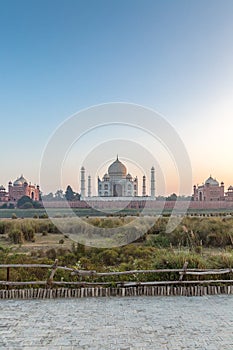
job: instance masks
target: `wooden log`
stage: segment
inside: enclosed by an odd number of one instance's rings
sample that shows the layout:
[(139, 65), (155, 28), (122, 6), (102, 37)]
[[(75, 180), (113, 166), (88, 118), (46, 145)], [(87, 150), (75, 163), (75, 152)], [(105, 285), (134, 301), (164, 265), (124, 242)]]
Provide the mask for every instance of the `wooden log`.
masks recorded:
[(186, 275), (195, 275), (199, 276), (204, 275), (214, 275), (227, 274), (232, 273), (232, 269), (220, 269), (218, 270), (214, 270), (198, 271), (194, 271), (186, 270)]
[(42, 267), (43, 268), (51, 268), (51, 265), (43, 264), (0, 264), (0, 268), (28, 268)]
[(185, 275), (187, 270), (188, 262), (185, 262), (183, 266), (183, 270), (184, 271), (180, 272), (180, 276), (179, 281), (182, 281), (184, 276)]
[[(184, 265), (182, 269), (162, 269), (140, 270), (121, 271), (117, 272), (103, 272), (98, 273), (94, 270), (79, 270), (72, 268), (71, 268), (64, 266), (57, 266), (57, 269), (60, 269), (72, 272), (72, 273), (77, 274), (84, 276), (99, 276), (97, 277), (120, 275), (142, 274), (153, 273), (162, 273), (177, 272), (182, 274), (184, 271)], [(201, 274), (205, 275), (212, 274), (218, 274), (233, 273), (233, 271), (231, 268), (225, 269), (197, 269), (193, 268), (195, 269), (186, 269), (186, 274), (201, 275)], [(54, 265), (42, 264), (0, 264), (0, 268), (36, 268), (34, 267), (43, 268), (53, 268)]]
[(191, 284), (196, 285), (203, 284), (224, 283), (228, 283), (233, 284), (233, 280), (225, 280), (215, 279), (217, 280), (212, 279), (210, 280), (199, 280), (179, 281), (180, 280), (172, 281), (160, 281), (140, 282), (119, 282), (116, 284), (120, 287), (124, 287), (139, 286), (144, 287), (145, 285), (150, 286), (155, 285), (153, 286), (160, 285), (182, 285)]
[(0, 281), (0, 285), (18, 286), (29, 285), (37, 285), (41, 284), (45, 285), (47, 283), (44, 281), (32, 281), (18, 282), (8, 281), (10, 282), (6, 281)]
[(53, 283), (53, 279), (57, 269), (58, 265), (58, 259), (55, 259), (55, 261), (52, 267), (52, 270), (50, 275), (48, 279), (47, 280), (47, 288), (51, 288)]

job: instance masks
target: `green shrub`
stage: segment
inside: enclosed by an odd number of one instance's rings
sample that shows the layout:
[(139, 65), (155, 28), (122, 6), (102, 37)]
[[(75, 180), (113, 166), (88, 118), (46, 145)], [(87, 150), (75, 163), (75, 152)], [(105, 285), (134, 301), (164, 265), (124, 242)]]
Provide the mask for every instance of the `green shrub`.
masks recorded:
[(170, 245), (170, 241), (168, 237), (164, 235), (160, 234), (156, 235), (155, 235), (150, 238), (146, 243), (146, 244), (151, 246), (163, 248), (171, 246)]
[(21, 209), (32, 209), (33, 208), (33, 204), (31, 202), (27, 202), (23, 204), (20, 208)]
[(108, 249), (101, 252), (98, 257), (100, 261), (104, 262), (102, 263), (108, 266), (111, 266), (116, 264), (118, 260), (118, 252), (116, 250), (110, 249)]
[(7, 209), (8, 207), (7, 203), (4, 203), (0, 208), (1, 209)]
[(0, 234), (4, 234), (5, 232), (5, 223), (2, 221), (0, 221)]
[(37, 201), (33, 201), (32, 204), (35, 209), (38, 209), (43, 208), (42, 204), (41, 203)]
[(23, 233), (24, 237), (25, 240), (28, 241), (32, 241), (34, 238), (35, 230), (32, 225), (32, 222), (28, 220), (27, 221), (25, 220), (21, 225), (21, 229)]
[(48, 215), (45, 213), (41, 215), (38, 217), (41, 219), (48, 219)]
[(53, 260), (56, 259), (56, 250), (53, 248), (50, 249), (46, 251), (46, 255), (48, 258)]
[(20, 229), (16, 228), (14, 228), (9, 232), (8, 236), (12, 243), (16, 244), (20, 244), (23, 243), (23, 233)]
[[(17, 202), (17, 207), (21, 209), (26, 209), (34, 207), (32, 205), (32, 201), (30, 197), (28, 196), (24, 196), (20, 198)], [(31, 204), (31, 206), (27, 207), (27, 205), (28, 205)]]

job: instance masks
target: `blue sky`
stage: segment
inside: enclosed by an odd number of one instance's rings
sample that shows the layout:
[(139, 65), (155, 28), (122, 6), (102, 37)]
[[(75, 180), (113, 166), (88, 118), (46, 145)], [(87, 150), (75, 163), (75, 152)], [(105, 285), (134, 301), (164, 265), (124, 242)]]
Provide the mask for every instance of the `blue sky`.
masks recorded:
[[(233, 100), (233, 6), (232, 0), (170, 1), (141, 1), (120, 0), (78, 1), (65, 0), (15, 1), (0, 1), (0, 62), (1, 164), (0, 183), (6, 184), (22, 173), (33, 182), (38, 181), (40, 159), (47, 140), (60, 123), (79, 110), (100, 103), (124, 101), (143, 105), (158, 111), (173, 125), (183, 140), (189, 153), (193, 169), (193, 181), (200, 183), (211, 173), (228, 184), (233, 183), (233, 167), (231, 163), (233, 144), (232, 132)], [(171, 182), (168, 192), (174, 190)]]

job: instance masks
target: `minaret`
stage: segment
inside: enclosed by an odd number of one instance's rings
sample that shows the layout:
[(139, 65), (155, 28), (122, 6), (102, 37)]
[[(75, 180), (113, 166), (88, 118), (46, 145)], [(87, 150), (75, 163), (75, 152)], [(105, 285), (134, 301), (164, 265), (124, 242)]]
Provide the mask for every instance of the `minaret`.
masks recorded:
[(84, 198), (85, 196), (85, 169), (82, 165), (81, 172), (81, 197)]
[(151, 172), (151, 197), (153, 197), (154, 199), (155, 195), (155, 169), (152, 165)]
[(134, 196), (138, 196), (138, 179), (136, 175), (134, 182), (135, 184), (134, 183), (135, 188), (134, 186), (135, 189), (134, 192)]
[(91, 177), (89, 174), (88, 179), (88, 197), (91, 197)]
[(144, 174), (143, 178), (142, 191), (142, 196), (146, 196), (146, 177)]

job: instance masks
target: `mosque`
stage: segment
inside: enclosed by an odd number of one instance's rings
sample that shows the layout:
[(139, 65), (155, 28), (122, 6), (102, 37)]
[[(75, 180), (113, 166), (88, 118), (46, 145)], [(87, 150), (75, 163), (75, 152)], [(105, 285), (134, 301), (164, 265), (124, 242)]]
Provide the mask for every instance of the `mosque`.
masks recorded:
[(224, 182), (219, 183), (217, 180), (210, 175), (209, 177), (203, 184), (199, 185), (194, 185), (193, 188), (192, 200), (195, 201), (226, 201), (233, 201), (233, 186), (229, 186), (226, 192), (225, 193), (224, 186)]
[[(98, 177), (98, 197), (138, 197), (139, 196), (138, 180), (137, 176), (135, 177), (128, 173), (125, 165), (121, 162), (117, 156), (116, 160), (109, 166), (108, 170), (103, 177), (102, 180)], [(81, 169), (81, 197), (82, 199), (86, 198), (86, 188), (85, 169), (83, 166)], [(150, 197), (155, 198), (155, 170), (153, 166), (151, 169), (151, 175), (150, 184), (151, 182), (150, 191)], [(146, 187), (146, 178), (147, 177), (143, 176), (142, 181), (142, 191), (141, 196), (143, 197), (147, 196)], [(91, 176), (88, 176), (88, 184), (87, 197), (91, 197)]]
[(5, 186), (0, 186), (0, 202), (8, 202), (8, 201), (12, 202), (16, 202), (21, 198), (24, 196), (28, 196), (29, 197), (34, 201), (39, 201), (40, 199), (40, 189), (38, 185), (33, 185), (26, 180), (22, 174), (21, 176), (16, 179), (12, 184), (11, 180), (8, 184), (8, 193), (4, 187)]

